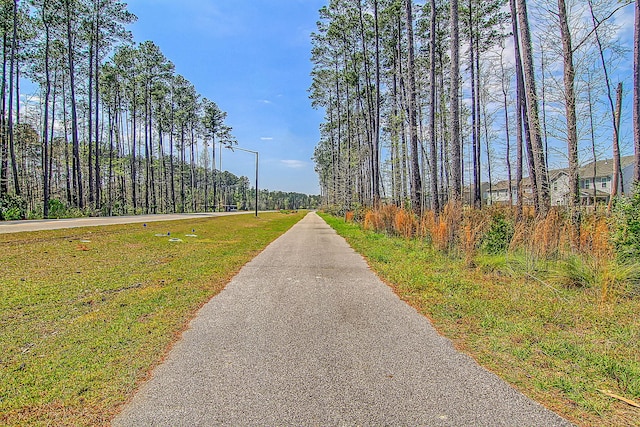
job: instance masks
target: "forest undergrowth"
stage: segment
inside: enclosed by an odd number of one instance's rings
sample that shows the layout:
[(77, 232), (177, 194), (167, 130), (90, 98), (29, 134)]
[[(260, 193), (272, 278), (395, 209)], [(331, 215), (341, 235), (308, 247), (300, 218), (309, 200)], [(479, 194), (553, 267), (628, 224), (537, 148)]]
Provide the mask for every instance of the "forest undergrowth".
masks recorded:
[(587, 426), (640, 426), (640, 409), (625, 401), (640, 403), (640, 219), (640, 191), (631, 198), (618, 201), (613, 214), (598, 210), (581, 212), (578, 229), (565, 210), (553, 208), (544, 218), (536, 218), (532, 210), (525, 209), (520, 219), (511, 208), (493, 207), (480, 210), (449, 204), (438, 217), (430, 212), (420, 218), (409, 210), (386, 204), (375, 210), (349, 211), (339, 217), (324, 215), (325, 219), (358, 251), (366, 257), (374, 270), (405, 300), (430, 319), (436, 328), (461, 350), (532, 398), (577, 424)]

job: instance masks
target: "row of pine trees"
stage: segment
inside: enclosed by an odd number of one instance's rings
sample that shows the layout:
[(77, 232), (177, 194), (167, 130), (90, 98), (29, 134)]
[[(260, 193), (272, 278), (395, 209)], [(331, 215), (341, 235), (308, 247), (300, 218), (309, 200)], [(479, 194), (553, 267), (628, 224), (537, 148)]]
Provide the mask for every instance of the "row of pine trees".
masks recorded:
[[(233, 204), (239, 199), (248, 207), (253, 198), (247, 197), (249, 180), (216, 170), (216, 150), (235, 143), (230, 127), (225, 124), (226, 114), (212, 101), (202, 97), (191, 82), (176, 73), (172, 63), (151, 40), (136, 45), (127, 26), (136, 19), (121, 0), (2, 0), (0, 7), (0, 29), (2, 40), (2, 100), (0, 118), (0, 216), (23, 217), (27, 214), (48, 217), (52, 206), (64, 208), (77, 214), (113, 214), (178, 212), (210, 210)], [(21, 85), (26, 83), (31, 96), (27, 97)]]
[[(617, 166), (613, 181), (614, 192), (619, 188), (622, 127), (633, 128), (635, 156), (635, 180), (640, 179), (640, 142), (638, 94), (638, 1), (566, 0), (331, 0), (320, 11), (317, 31), (312, 35), (313, 82), (309, 92), (315, 106), (326, 112), (314, 158), (326, 204), (348, 211), (356, 206), (375, 206), (382, 200), (413, 209), (418, 215), (428, 209), (439, 213), (447, 202), (467, 201), (479, 208), (482, 204), (481, 183), (507, 179), (518, 196), (513, 202), (522, 210), (524, 177), (530, 178), (536, 212), (545, 213), (550, 207), (549, 170), (557, 159), (568, 169), (570, 191), (568, 202), (571, 209), (579, 207), (579, 166), (589, 161), (612, 158)], [(629, 63), (628, 44), (620, 39), (619, 19), (636, 13), (634, 63)], [(622, 80), (633, 80), (633, 113), (622, 109)]]

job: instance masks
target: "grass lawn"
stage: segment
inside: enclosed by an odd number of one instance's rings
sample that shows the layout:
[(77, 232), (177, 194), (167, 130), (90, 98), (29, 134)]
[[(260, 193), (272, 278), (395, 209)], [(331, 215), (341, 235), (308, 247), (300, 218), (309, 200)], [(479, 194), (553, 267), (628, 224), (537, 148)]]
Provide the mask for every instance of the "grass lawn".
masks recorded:
[(248, 215), (141, 224), (70, 229), (0, 235), (0, 425), (18, 426), (29, 425), (81, 426), (108, 425), (111, 418), (161, 360), (200, 307), (220, 291), (237, 271), (270, 243), (304, 216), (303, 212), (291, 214), (275, 213), (263, 214), (258, 218)]
[(604, 394), (600, 390), (610, 390), (615, 395), (640, 402), (640, 297), (624, 297), (602, 303), (600, 289), (555, 289), (533, 280), (524, 280), (516, 262), (508, 262), (504, 258), (475, 260), (479, 268), (468, 269), (462, 261), (444, 256), (425, 242), (400, 238), (364, 231), (359, 226), (327, 215), (322, 216), (329, 224), (345, 237), (354, 249), (362, 254), (380, 277), (392, 286), (397, 294), (431, 319), (435, 327), (461, 350), (475, 358), (481, 365), (494, 372), (525, 394), (573, 422), (585, 426), (640, 426), (640, 409)]

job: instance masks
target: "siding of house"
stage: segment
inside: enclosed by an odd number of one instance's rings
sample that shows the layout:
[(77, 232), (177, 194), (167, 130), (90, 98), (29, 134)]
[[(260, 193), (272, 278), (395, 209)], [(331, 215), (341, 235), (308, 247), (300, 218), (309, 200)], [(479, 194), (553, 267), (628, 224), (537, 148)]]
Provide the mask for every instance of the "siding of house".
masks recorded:
[(567, 205), (567, 196), (569, 192), (569, 179), (568, 175), (563, 172), (555, 175), (555, 179), (552, 179), (550, 183), (550, 190), (551, 202), (552, 206), (562, 206)]
[[(550, 182), (550, 193), (552, 206), (563, 206), (567, 205), (569, 189), (569, 179), (566, 169), (549, 170)], [(613, 159), (606, 159), (596, 162), (595, 184), (599, 199), (606, 198), (611, 191)], [(579, 169), (580, 176), (579, 185), (584, 203), (589, 204), (594, 203), (591, 195), (593, 191), (594, 163), (592, 162)], [(634, 156), (626, 156), (621, 158), (623, 182), (624, 186), (619, 189), (621, 193), (627, 195), (631, 193), (632, 189), (634, 166)], [(488, 199), (492, 204), (508, 204), (509, 200), (508, 193), (508, 181), (500, 181), (493, 186), (493, 190)], [(523, 183), (526, 205), (527, 199), (527, 194), (531, 194), (528, 178), (524, 178)], [(515, 182), (513, 182), (513, 202), (517, 203), (517, 194)]]

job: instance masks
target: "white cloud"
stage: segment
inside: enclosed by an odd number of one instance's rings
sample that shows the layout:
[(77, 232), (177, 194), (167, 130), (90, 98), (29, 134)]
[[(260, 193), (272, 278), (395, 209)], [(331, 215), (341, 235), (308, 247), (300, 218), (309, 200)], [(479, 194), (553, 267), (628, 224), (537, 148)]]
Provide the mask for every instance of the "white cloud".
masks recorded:
[(273, 104), (272, 101), (268, 100), (258, 100), (258, 102), (269, 105), (269, 104)]
[(275, 139), (272, 137), (261, 137), (260, 140), (265, 141), (271, 141)]
[(281, 163), (285, 166), (289, 168), (296, 169), (300, 169), (306, 167), (307, 163), (303, 161), (297, 160), (281, 160)]

